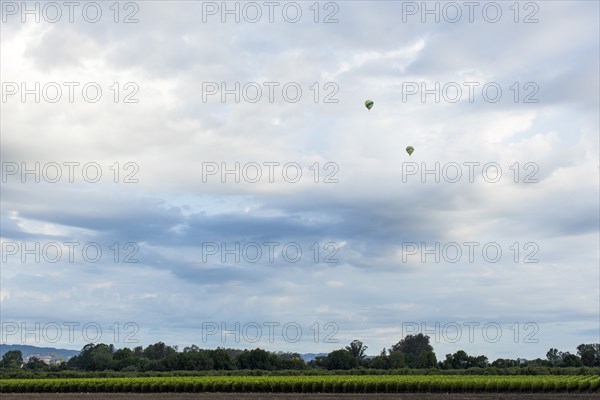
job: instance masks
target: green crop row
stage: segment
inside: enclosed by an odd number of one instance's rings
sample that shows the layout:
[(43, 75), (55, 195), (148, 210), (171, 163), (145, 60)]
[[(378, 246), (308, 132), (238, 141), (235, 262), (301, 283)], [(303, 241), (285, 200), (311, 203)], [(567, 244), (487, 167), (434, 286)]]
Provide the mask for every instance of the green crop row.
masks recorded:
[(11, 379), (0, 380), (0, 392), (6, 393), (11, 392), (247, 392), (362, 393), (434, 392), (597, 392), (600, 387), (600, 376), (583, 375), (577, 376), (475, 376), (414, 375), (335, 376), (221, 376), (175, 377), (105, 378)]

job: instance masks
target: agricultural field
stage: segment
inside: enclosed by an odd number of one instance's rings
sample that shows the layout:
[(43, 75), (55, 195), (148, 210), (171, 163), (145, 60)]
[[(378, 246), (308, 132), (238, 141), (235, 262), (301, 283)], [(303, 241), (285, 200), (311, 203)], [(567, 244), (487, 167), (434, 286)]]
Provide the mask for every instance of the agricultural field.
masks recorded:
[(400, 393), (560, 393), (590, 393), (595, 394), (600, 391), (600, 376), (584, 375), (562, 376), (547, 375), (523, 376), (460, 376), (438, 375), (434, 376), (414, 375), (406, 376), (377, 376), (223, 376), (175, 377), (106, 378), (4, 379), (0, 382), (0, 392), (5, 393), (195, 393), (209, 392), (214, 393), (333, 393), (337, 394)]

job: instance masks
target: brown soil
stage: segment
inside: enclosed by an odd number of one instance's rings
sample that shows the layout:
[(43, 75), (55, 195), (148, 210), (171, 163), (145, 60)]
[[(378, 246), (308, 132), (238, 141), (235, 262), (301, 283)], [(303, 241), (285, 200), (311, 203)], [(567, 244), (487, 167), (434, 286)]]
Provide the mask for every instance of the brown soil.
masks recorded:
[(427, 399), (440, 400), (557, 400), (566, 398), (572, 400), (590, 400), (599, 398), (598, 393), (583, 394), (575, 393), (549, 393), (532, 394), (518, 393), (494, 394), (485, 393), (479, 394), (467, 393), (445, 394), (436, 393), (394, 394), (299, 394), (273, 393), (150, 393), (146, 394), (132, 393), (15, 393), (8, 394), (3, 392), (0, 396), (3, 400), (124, 400), (210, 400), (223, 400), (227, 399), (244, 400), (373, 400), (377, 399), (400, 400), (423, 400)]

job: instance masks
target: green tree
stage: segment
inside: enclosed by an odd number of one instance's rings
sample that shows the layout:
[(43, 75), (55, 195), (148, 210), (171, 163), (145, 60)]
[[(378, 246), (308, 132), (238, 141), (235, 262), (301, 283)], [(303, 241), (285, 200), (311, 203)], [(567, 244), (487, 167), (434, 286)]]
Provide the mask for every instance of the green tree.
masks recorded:
[(167, 356), (160, 360), (160, 362), (162, 365), (162, 369), (169, 371), (180, 370), (185, 369), (181, 366), (180, 359), (180, 354), (176, 352), (175, 352), (167, 355)]
[(276, 369), (296, 369), (300, 370), (306, 368), (306, 362), (304, 361), (299, 353), (281, 352), (277, 352), (276, 355), (277, 356)]
[(368, 349), (368, 346), (365, 346), (362, 341), (357, 340), (355, 340), (350, 343), (350, 345), (345, 347), (346, 350), (354, 357), (359, 361), (363, 359), (364, 359), (366, 350)]
[(579, 357), (580, 357), (582, 362), (584, 366), (591, 367), (595, 367), (600, 366), (600, 343), (596, 343), (594, 344), (580, 344), (577, 348)]
[(12, 350), (5, 353), (2, 358), (0, 362), (0, 368), (20, 368), (23, 363), (23, 358), (21, 350)]
[(140, 357), (136, 356), (132, 350), (128, 348), (122, 348), (124, 349), (119, 349), (113, 354), (113, 358), (112, 369), (119, 371), (124, 370), (131, 371), (135, 371), (139, 370), (139, 365)]
[(433, 368), (437, 366), (437, 360), (434, 352), (432, 351), (422, 351), (417, 358), (414, 364), (413, 365), (414, 368)]
[(151, 360), (159, 360), (165, 358), (171, 354), (176, 353), (176, 348), (169, 346), (162, 342), (157, 342), (157, 343), (150, 345), (144, 349), (143, 353), (143, 357), (145, 357)]
[(317, 356), (307, 364), (311, 367), (322, 368), (326, 368), (327, 366), (327, 356)]
[(396, 344), (392, 346), (391, 351), (400, 351), (406, 354), (411, 354), (416, 356), (423, 351), (433, 351), (432, 347), (429, 343), (429, 336), (423, 335), (421, 332), (416, 335), (408, 335), (403, 339)]
[(404, 353), (398, 350), (394, 351), (390, 351), (388, 359), (389, 360), (388, 364), (390, 369), (398, 369), (406, 367), (406, 357)]
[(250, 351), (245, 351), (238, 355), (237, 359), (238, 365), (240, 369), (251, 369), (272, 370), (274, 366), (277, 361), (275, 355), (265, 350), (264, 350), (258, 348)]
[(411, 368), (428, 368), (437, 366), (437, 362), (433, 348), (429, 343), (429, 336), (423, 335), (421, 332), (416, 335), (408, 335), (391, 348), (390, 352), (400, 351), (406, 356), (406, 365)]
[(92, 352), (91, 357), (91, 369), (97, 371), (107, 370), (110, 369), (113, 359), (113, 353), (114, 349), (113, 345), (99, 344), (98, 343)]
[(566, 367), (580, 367), (582, 364), (581, 358), (574, 354), (572, 354), (568, 352), (563, 352), (565, 353), (561, 353), (561, 366)]
[(489, 361), (487, 357), (483, 355), (479, 355), (481, 356), (472, 357), (472, 367), (485, 368), (489, 366)]
[(475, 367), (484, 368), (488, 366), (488, 361), (487, 357), (482, 355), (477, 357), (469, 356), (464, 350), (460, 350), (453, 354), (447, 354), (445, 360), (441, 364), (441, 368), (446, 369), (466, 369)]
[(133, 349), (134, 356), (141, 358), (143, 355), (143, 348), (142, 346), (138, 346)]
[(209, 354), (213, 362), (214, 370), (231, 370), (235, 369), (235, 363), (227, 351), (227, 350), (219, 347), (215, 350), (209, 351)]
[(469, 357), (467, 353), (463, 350), (459, 350), (453, 354), (447, 354), (445, 359), (443, 363), (443, 369), (464, 369), (469, 368)]
[(193, 345), (189, 347), (185, 347), (183, 353), (178, 353), (179, 365), (179, 369), (186, 370), (209, 370), (214, 369), (214, 363), (209, 351), (200, 349), (197, 345)]
[(519, 363), (515, 360), (509, 359), (504, 359), (500, 358), (491, 363), (491, 367), (501, 368), (519, 367)]
[(383, 348), (379, 355), (373, 358), (373, 359), (371, 363), (372, 368), (379, 369), (388, 369), (389, 367), (389, 359), (387, 355), (387, 351), (386, 348)]
[(47, 365), (40, 359), (38, 357), (32, 356), (33, 357), (29, 357), (28, 361), (25, 365), (26, 368), (32, 370), (41, 370), (46, 369)]
[(551, 364), (552, 362), (552, 366), (557, 366), (561, 360), (561, 356), (559, 351), (555, 348), (552, 348), (547, 352), (546, 357)]
[(338, 369), (345, 370), (355, 368), (358, 364), (357, 360), (347, 349), (341, 349), (329, 353), (326, 359), (326, 368), (330, 370)]
[(80, 369), (91, 371), (100, 371), (110, 369), (113, 363), (113, 358), (114, 346), (100, 343), (96, 345), (91, 342), (83, 347), (79, 355), (71, 358), (68, 363), (69, 367), (74, 367)]

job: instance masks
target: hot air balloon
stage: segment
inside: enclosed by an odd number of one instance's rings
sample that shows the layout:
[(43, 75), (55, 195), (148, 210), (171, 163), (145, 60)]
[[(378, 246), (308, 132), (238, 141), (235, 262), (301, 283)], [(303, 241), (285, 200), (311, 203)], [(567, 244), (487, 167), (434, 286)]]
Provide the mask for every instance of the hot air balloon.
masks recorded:
[(375, 103), (371, 100), (366, 100), (365, 103), (365, 105), (369, 111), (373, 106), (374, 104)]
[(408, 146), (406, 149), (406, 151), (409, 155), (410, 157), (414, 151), (414, 148), (412, 146)]

